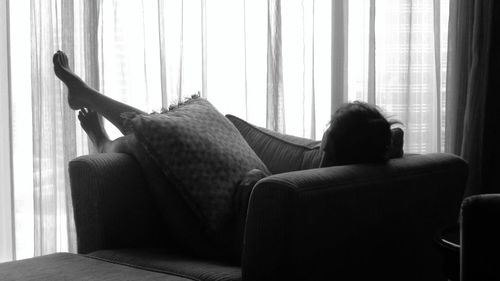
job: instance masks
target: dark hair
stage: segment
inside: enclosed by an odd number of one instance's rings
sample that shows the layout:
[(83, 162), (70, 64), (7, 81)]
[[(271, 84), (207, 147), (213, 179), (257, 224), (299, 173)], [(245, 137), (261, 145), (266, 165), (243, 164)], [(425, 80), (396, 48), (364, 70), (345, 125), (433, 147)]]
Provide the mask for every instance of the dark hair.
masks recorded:
[(391, 125), (398, 122), (389, 122), (375, 106), (362, 102), (357, 101), (345, 104), (336, 111), (332, 117), (329, 128), (325, 134), (322, 145), (324, 152), (323, 160), (321, 166), (345, 165), (357, 163), (380, 162), (387, 160), (387, 153), (391, 143)]

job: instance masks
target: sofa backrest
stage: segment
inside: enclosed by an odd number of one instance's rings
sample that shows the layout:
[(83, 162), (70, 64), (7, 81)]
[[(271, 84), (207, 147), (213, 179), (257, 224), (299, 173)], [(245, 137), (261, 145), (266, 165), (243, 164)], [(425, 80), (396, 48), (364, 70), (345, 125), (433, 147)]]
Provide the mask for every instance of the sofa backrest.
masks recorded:
[(321, 141), (317, 141), (278, 133), (271, 130), (259, 127), (251, 124), (239, 118), (232, 115), (225, 115), (235, 126), (240, 132), (250, 146), (266, 165), (270, 172), (274, 174), (299, 170), (315, 168), (319, 167), (322, 155), (320, 148)]

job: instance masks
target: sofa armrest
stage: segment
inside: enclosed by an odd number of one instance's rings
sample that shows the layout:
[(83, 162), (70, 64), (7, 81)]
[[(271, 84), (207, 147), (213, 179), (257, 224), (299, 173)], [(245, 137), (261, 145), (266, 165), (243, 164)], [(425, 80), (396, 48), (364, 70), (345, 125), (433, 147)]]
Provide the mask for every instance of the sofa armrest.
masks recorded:
[(154, 244), (162, 234), (163, 230), (161, 225), (158, 211), (154, 209), (141, 168), (135, 160), (127, 154), (117, 153), (106, 153), (83, 156), (70, 161), (69, 166), (70, 181), (78, 248), (78, 253), (87, 253), (101, 249), (124, 247), (133, 247)]
[(471, 196), (465, 199), (462, 204), (461, 217), (461, 280), (467, 281), (474, 280), (500, 280), (500, 270), (498, 267), (498, 257), (500, 254), (500, 223), (498, 222), (500, 217), (500, 194), (485, 194)]
[(356, 280), (384, 278), (388, 280), (434, 280), (440, 276), (440, 255), (432, 241), (437, 230), (444, 225), (457, 221), (467, 175), (467, 164), (458, 157), (446, 154), (427, 154), (394, 159), (385, 164), (371, 164), (340, 166), (299, 171), (274, 175), (259, 181), (251, 194), (246, 225), (243, 260), (243, 280)]

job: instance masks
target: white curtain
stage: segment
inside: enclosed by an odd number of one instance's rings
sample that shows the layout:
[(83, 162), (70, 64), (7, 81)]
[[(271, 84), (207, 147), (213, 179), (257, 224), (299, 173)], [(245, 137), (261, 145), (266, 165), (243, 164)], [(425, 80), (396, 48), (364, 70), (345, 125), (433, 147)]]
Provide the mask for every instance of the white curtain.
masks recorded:
[[(255, 124), (289, 134), (320, 140), (333, 111), (345, 101), (362, 100), (379, 105), (386, 113), (404, 124), (406, 152), (426, 153), (441, 150), (443, 145), (445, 98), (448, 0), (334, 0), (144, 0), (128, 1), (106, 0), (11, 1), (11, 13), (16, 10), (16, 18), (10, 18), (11, 34), (17, 34), (9, 40), (21, 47), (11, 50), (12, 80), (11, 92), (13, 145), (14, 219), (13, 228), (16, 259), (59, 251), (76, 251), (67, 167), (67, 162), (77, 156), (89, 153), (88, 141), (73, 113), (66, 104), (65, 89), (53, 74), (51, 56), (58, 49), (65, 51), (75, 72), (93, 87), (113, 98), (146, 111), (158, 110), (197, 92), (209, 100), (224, 114), (237, 115)], [(118, 131), (106, 123), (111, 138), (119, 136)]]
[(8, 61), (8, 24), (7, 11), (8, 7), (6, 1), (1, 0), (0, 3), (0, 120), (6, 120), (8, 122), (0, 123), (0, 250), (0, 262), (8, 261), (14, 258), (13, 235), (13, 219), (12, 188), (11, 145), (11, 127), (8, 121), (10, 119), (9, 92), (9, 78), (10, 80)]
[[(184, 0), (159, 0), (155, 1), (103, 1), (101, 15), (101, 27), (99, 32), (102, 91), (107, 95), (146, 111), (158, 110), (197, 92), (209, 99), (222, 113), (240, 116), (255, 124), (291, 134), (320, 139), (330, 117), (330, 104), (315, 101), (330, 99), (331, 49), (331, 0), (306, 1), (302, 0), (279, 1), (273, 0), (231, 0), (190, 1)], [(120, 134), (108, 122), (106, 127), (114, 138)]]
[(75, 114), (67, 105), (65, 89), (53, 73), (52, 54), (59, 49), (64, 50), (72, 59), (69, 64), (80, 73), (91, 85), (95, 85), (88, 74), (99, 68), (89, 64), (86, 58), (94, 57), (84, 42), (90, 41), (88, 37), (93, 27), (88, 23), (99, 16), (91, 12), (93, 2), (87, 1), (73, 1), (53, 0), (51, 1), (10, 1), (10, 14), (15, 16), (10, 18), (11, 116), (13, 162), (13, 199), (14, 210), (13, 231), (14, 235), (13, 256), (19, 259), (61, 251), (75, 252), (76, 245), (67, 163), (79, 155), (88, 154), (88, 139), (79, 127)]
[(405, 152), (424, 153), (443, 151), (444, 143), (444, 125), (446, 82), (449, 1), (445, 0), (387, 0), (383, 1), (365, 0), (350, 0), (349, 18), (348, 37), (348, 99), (368, 101), (379, 106), (391, 117), (402, 122), (405, 133)]

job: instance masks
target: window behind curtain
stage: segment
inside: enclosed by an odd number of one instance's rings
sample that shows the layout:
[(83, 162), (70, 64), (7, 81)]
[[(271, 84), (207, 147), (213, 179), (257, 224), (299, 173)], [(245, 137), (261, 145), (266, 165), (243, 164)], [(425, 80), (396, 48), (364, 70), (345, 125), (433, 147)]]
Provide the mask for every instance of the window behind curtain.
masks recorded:
[[(369, 101), (368, 81), (370, 74), (375, 74), (375, 88), (374, 99), (377, 105), (383, 109), (389, 117), (402, 122), (405, 132), (405, 151), (413, 153), (426, 153), (444, 150), (444, 126), (446, 79), (449, 1), (420, 0), (414, 1), (389, 0), (375, 1), (374, 18), (370, 13), (370, 0), (349, 0), (349, 14), (348, 99)], [(375, 56), (372, 61), (375, 65), (370, 69), (369, 57), (370, 47), (374, 49)], [(370, 46), (370, 25), (374, 25), (374, 44)]]
[[(266, 125), (266, 99), (268, 0), (200, 0), (130, 1), (102, 0), (99, 35), (100, 88), (105, 94), (146, 111), (158, 110), (162, 107), (200, 91), (222, 112), (237, 115), (259, 126)], [(403, 122), (405, 129), (405, 151), (421, 153), (439, 151), (444, 141), (444, 95), (446, 87), (448, 0), (416, 0), (412, 1), (392, 0), (375, 1), (375, 18), (370, 11), (370, 0), (348, 0), (348, 100), (368, 100), (368, 76), (375, 75), (375, 102), (390, 116)], [(282, 46), (286, 133), (312, 138), (320, 139), (330, 119), (331, 77), (331, 0), (282, 0)], [(11, 39), (11, 54), (13, 166), (15, 205), (15, 230), (17, 259), (34, 255), (33, 143), (32, 118), (31, 114), (30, 1), (13, 1), (9, 2), (11, 13), (17, 16), (10, 17)], [(74, 0), (75, 49), (74, 54), (75, 72), (84, 77), (82, 0)], [(77, 128), (76, 145), (77, 155), (88, 153), (86, 135)], [(60, 223), (56, 226), (59, 250), (67, 250), (65, 225)], [(111, 138), (120, 134), (107, 124)], [(370, 60), (370, 48), (376, 56)], [(370, 46), (370, 35), (376, 37)]]

